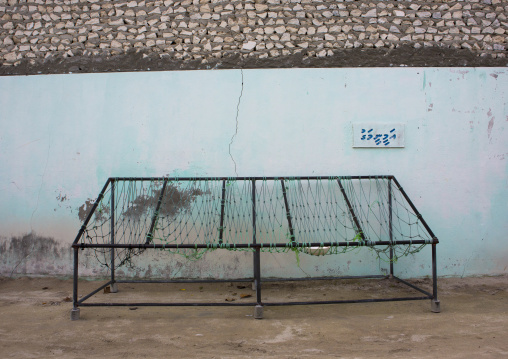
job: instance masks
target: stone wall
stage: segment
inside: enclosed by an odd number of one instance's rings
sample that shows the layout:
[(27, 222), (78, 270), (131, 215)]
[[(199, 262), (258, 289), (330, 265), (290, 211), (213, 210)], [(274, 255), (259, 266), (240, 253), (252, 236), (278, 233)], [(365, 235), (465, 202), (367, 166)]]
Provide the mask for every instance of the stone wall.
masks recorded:
[(0, 74), (139, 70), (197, 68), (339, 66), (507, 66), (508, 2), (504, 0), (434, 1), (272, 0), (241, 1), (201, 0), (172, 1), (128, 0), (101, 1), (96, 0), (0, 0)]

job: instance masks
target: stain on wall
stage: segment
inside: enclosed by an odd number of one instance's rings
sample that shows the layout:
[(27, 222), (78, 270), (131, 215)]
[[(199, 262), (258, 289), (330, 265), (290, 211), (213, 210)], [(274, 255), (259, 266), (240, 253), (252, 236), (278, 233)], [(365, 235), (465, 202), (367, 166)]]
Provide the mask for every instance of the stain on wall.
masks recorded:
[(62, 273), (70, 273), (71, 261), (71, 250), (69, 246), (56, 241), (54, 238), (41, 236), (33, 232), (24, 235), (8, 238), (0, 238), (0, 274), (12, 276), (19, 274), (43, 274), (62, 275)]

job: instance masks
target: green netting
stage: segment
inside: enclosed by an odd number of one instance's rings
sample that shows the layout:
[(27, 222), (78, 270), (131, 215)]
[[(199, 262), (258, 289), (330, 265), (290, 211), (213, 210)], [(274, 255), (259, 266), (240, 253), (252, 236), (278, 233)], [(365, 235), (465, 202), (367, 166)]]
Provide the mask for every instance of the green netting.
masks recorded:
[[(255, 235), (256, 243), (263, 244), (262, 252), (284, 252), (293, 251), (304, 254), (329, 255), (361, 250), (355, 246), (324, 246), (324, 243), (353, 242), (360, 243), (386, 261), (396, 261), (399, 257), (420, 251), (424, 244), (370, 246), (371, 242), (383, 241), (422, 240), (431, 244), (432, 238), (399, 189), (385, 177), (373, 177), (358, 179), (343, 177), (331, 177), (312, 179), (286, 177), (281, 179), (208, 179), (180, 180), (176, 179), (128, 180), (115, 180), (107, 188), (85, 228), (81, 241), (99, 244), (126, 244), (207, 245), (209, 248), (164, 248), (169, 252), (191, 259), (199, 259), (207, 252), (221, 247), (231, 251), (253, 251), (253, 248), (237, 248), (241, 244), (252, 244)], [(115, 268), (123, 265), (145, 249), (123, 249), (115, 248)], [(100, 263), (109, 266), (112, 250), (108, 248), (95, 248), (95, 253)], [(320, 248), (310, 248), (311, 243), (318, 243)], [(114, 239), (111, 229), (114, 225)], [(275, 248), (276, 244), (286, 244)]]

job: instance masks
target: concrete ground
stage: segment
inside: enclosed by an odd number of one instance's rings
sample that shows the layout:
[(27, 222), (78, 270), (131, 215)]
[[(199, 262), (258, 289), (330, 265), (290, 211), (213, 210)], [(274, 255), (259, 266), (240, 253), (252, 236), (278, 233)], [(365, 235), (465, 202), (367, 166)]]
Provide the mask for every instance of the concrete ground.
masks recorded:
[[(329, 358), (499, 358), (508, 357), (508, 276), (496, 277), (439, 279), (439, 287), (442, 312), (438, 314), (430, 312), (430, 300), (420, 301), (303, 306), (265, 307), (263, 320), (253, 320), (253, 307), (82, 307), (79, 321), (70, 321), (72, 281), (53, 278), (0, 278), (0, 358), (253, 358)], [(262, 296), (265, 301), (288, 300), (316, 300), (387, 297), (419, 294), (391, 280), (360, 280), (264, 283)], [(240, 303), (253, 300), (254, 293), (246, 283), (226, 283), (222, 284), (172, 284), (162, 285), (120, 284), (118, 294), (99, 292), (89, 301), (144, 302), (153, 301), (232, 301)], [(103, 284), (98, 281), (80, 281), (80, 296)], [(418, 279), (411, 282), (430, 289), (430, 280)]]

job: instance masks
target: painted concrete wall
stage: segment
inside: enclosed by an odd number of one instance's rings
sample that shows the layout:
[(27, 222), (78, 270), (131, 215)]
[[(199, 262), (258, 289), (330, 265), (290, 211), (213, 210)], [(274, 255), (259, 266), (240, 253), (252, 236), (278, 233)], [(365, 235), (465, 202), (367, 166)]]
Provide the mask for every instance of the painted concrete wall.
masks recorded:
[[(79, 214), (88, 199), (95, 198), (109, 176), (205, 175), (209, 176), (320, 175), (351, 175), (394, 174), (438, 237), (439, 275), (453, 276), (508, 273), (508, 175), (508, 70), (503, 68), (382, 68), (358, 69), (223, 70), (219, 71), (158, 72), (0, 77), (0, 275), (21, 273), (68, 275), (71, 270), (70, 245), (80, 226)], [(251, 274), (251, 255), (216, 251), (193, 263), (159, 254), (139, 259), (133, 268), (123, 272), (132, 275), (195, 276), (239, 277)], [(293, 255), (263, 255), (263, 274), (288, 276), (371, 273), (387, 266), (367, 252), (355, 255), (320, 257), (301, 256), (300, 268)], [(358, 122), (405, 123), (406, 148), (386, 149), (352, 148), (352, 124)], [(422, 276), (430, 274), (430, 249), (396, 264), (396, 269), (402, 276)], [(103, 273), (89, 256), (82, 273), (90, 275)]]

